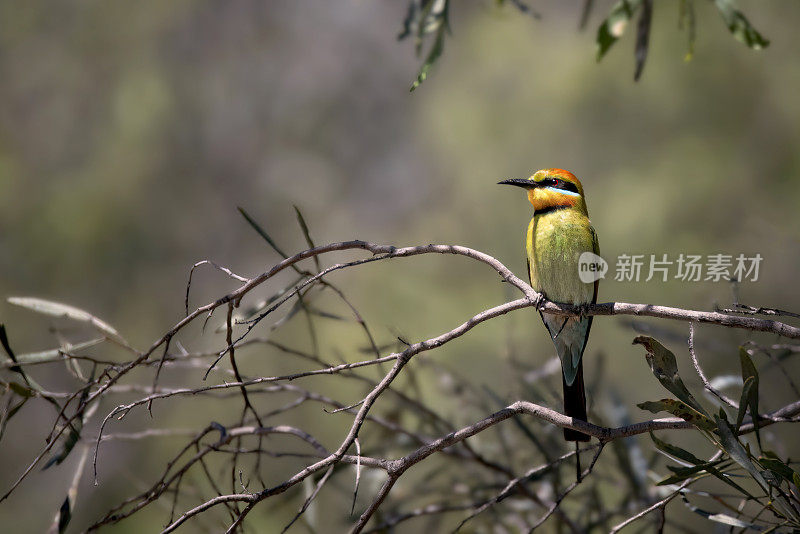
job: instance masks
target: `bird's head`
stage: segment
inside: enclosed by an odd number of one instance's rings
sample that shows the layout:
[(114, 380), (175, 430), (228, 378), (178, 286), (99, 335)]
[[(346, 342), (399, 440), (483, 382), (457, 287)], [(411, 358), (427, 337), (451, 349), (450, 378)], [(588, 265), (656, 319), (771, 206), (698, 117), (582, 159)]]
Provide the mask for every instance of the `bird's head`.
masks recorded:
[(575, 209), (587, 216), (587, 210), (582, 186), (578, 178), (568, 171), (561, 169), (552, 168), (539, 170), (527, 179), (510, 179), (499, 182), (499, 184), (515, 185), (527, 189), (528, 197), (536, 212), (556, 208), (564, 208)]

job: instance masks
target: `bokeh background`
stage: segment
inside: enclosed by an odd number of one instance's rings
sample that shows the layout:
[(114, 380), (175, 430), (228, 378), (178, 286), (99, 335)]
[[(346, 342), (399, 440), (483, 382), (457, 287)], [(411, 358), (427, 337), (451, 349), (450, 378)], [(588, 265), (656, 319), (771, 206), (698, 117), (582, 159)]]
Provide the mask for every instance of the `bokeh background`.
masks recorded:
[[(800, 71), (797, 3), (742, 1), (738, 4), (772, 45), (756, 53), (732, 39), (711, 2), (697, 2), (697, 42), (693, 60), (685, 63), (686, 33), (677, 29), (678, 2), (657, 2), (648, 61), (640, 83), (633, 83), (633, 31), (629, 31), (599, 65), (594, 58), (594, 33), (610, 2), (599, 2), (586, 32), (577, 31), (581, 2), (536, 1), (541, 21), (485, 1), (456, 2), (443, 57), (417, 92), (407, 91), (420, 65), (411, 41), (397, 42), (406, 2), (294, 1), (1, 2), (0, 20), (0, 296), (34, 295), (83, 307), (112, 324), (136, 347), (145, 348), (182, 317), (185, 283), (192, 263), (207, 258), (250, 277), (280, 259), (237, 213), (241, 205), (290, 253), (306, 248), (292, 205), (301, 209), (317, 243), (357, 238), (395, 245), (450, 243), (482, 249), (524, 275), (523, 237), (531, 208), (519, 191), (494, 185), (500, 178), (525, 177), (542, 167), (564, 167), (582, 179), (604, 257), (613, 260), (618, 254), (762, 254), (759, 281), (739, 286), (742, 303), (798, 310), (800, 252)], [(456, 257), (435, 256), (370, 265), (334, 275), (384, 344), (399, 336), (414, 342), (451, 329), (470, 315), (514, 296), (487, 267)], [(634, 404), (664, 396), (631, 338), (647, 330), (675, 351), (690, 387), (700, 389), (685, 356), (686, 324), (615, 317), (596, 319), (586, 357), (588, 374), (604, 372), (589, 401), (597, 408), (614, 394), (637, 421), (649, 417)], [(498, 361), (512, 352), (540, 365), (553, 353), (536, 313), (524, 309), (486, 325), (428, 357), (513, 398)], [(155, 461), (180, 449), (179, 438), (109, 445), (101, 457), (100, 487), (94, 488), (87, 472), (76, 507), (73, 529), (86, 525), (159, 472)], [(45, 530), (63, 499), (75, 465), (71, 461), (31, 477), (0, 508), (0, 523), (17, 533)], [(698, 309), (731, 304), (732, 288), (727, 282), (615, 282), (612, 269), (600, 290), (600, 301), (644, 302)], [(53, 422), (49, 408), (31, 404), (10, 425), (0, 449), (0, 481), (5, 489), (29, 462)], [(75, 342), (85, 334), (2, 302), (0, 316), (18, 353), (58, 347), (60, 335)], [(697, 328), (699, 355), (710, 375), (738, 373), (737, 345), (746, 340), (776, 341), (771, 337), (712, 327)], [(185, 399), (158, 406), (152, 419), (135, 413), (115, 430), (171, 426), (203, 428), (209, 416)], [(357, 326), (318, 319), (321, 352), (356, 361), (365, 342)], [(459, 413), (444, 394), (433, 368), (416, 375), (430, 404), (462, 424), (480, 415)], [(190, 303), (201, 305), (237, 286), (218, 272), (201, 270), (195, 279)], [(262, 349), (241, 353), (247, 374), (272, 374), (301, 365), (270, 356)], [(791, 395), (779, 371), (771, 369), (761, 378), (771, 389), (761, 397), (764, 410), (779, 408)], [(43, 385), (60, 392), (77, 384), (60, 366), (32, 371)], [(283, 527), (298, 503), (253, 516), (265, 533)], [(163, 526), (163, 510), (108, 529), (123, 532), (151, 531)], [(189, 348), (220, 348), (223, 338), (195, 330), (180, 340)], [(302, 323), (276, 332), (276, 339), (306, 349), (310, 342)], [(322, 423), (319, 432), (331, 448), (341, 436), (341, 427)], [(168, 374), (165, 381), (198, 386), (202, 373)], [(363, 391), (333, 386), (342, 402), (357, 402)], [(319, 305), (336, 312), (334, 299)], [(331, 524), (347, 525), (344, 512)]]

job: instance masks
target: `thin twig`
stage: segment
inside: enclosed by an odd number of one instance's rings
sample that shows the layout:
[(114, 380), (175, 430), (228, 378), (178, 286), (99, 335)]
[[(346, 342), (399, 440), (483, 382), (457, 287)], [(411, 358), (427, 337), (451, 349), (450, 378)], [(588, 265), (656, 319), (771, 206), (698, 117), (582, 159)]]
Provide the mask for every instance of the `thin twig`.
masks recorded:
[(710, 384), (698, 362), (694, 347), (694, 323), (690, 323), (689, 327), (688, 348), (691, 359), (695, 369), (701, 379), (705, 389), (717, 397), (725, 404), (733, 408), (738, 410), (738, 403), (726, 396), (715, 388)]

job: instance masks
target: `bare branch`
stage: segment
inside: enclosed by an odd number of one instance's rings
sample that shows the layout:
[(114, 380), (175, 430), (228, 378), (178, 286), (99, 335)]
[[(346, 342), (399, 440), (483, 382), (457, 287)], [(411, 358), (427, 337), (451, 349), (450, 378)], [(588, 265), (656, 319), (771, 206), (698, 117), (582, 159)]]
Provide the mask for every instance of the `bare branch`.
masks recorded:
[[(164, 532), (171, 532), (190, 519), (222, 504), (227, 512), (230, 532), (237, 531), (250, 511), (261, 501), (283, 493), (311, 476), (318, 482), (288, 527), (300, 517), (339, 464), (353, 464), (357, 467), (354, 506), (363, 468), (383, 470), (387, 477), (353, 527), (354, 533), (364, 530), (404, 472), (438, 452), (491, 473), (490, 492), (468, 504), (444, 504), (417, 509), (403, 518), (462, 509), (474, 510), (465, 522), (514, 493), (544, 507), (546, 512), (532, 524), (534, 529), (556, 513), (571, 530), (581, 530), (559, 508), (563, 500), (579, 485), (580, 479), (567, 486), (553, 485), (554, 500), (541, 499), (521, 482), (574, 455), (545, 454), (548, 463), (518, 477), (515, 461), (501, 459), (513, 450), (502, 431), (500, 460), (477, 453), (468, 439), (512, 417), (524, 415), (561, 427), (576, 430), (598, 439), (594, 458), (582, 476), (591, 474), (606, 442), (657, 430), (695, 428), (689, 423), (673, 416), (610, 428), (575, 419), (541, 405), (521, 399), (471, 424), (459, 428), (424, 404), (420, 391), (401, 392), (394, 383), (414, 357), (458, 339), (482, 323), (524, 307), (562, 316), (593, 315), (621, 315), (642, 316), (690, 322), (689, 351), (692, 362), (706, 389), (733, 408), (738, 404), (710, 386), (694, 351), (694, 323), (704, 323), (733, 328), (771, 333), (800, 340), (800, 327), (753, 315), (796, 316), (768, 308), (700, 311), (645, 304), (610, 302), (583, 307), (549, 302), (493, 256), (463, 246), (428, 245), (401, 248), (355, 240), (315, 247), (284, 259), (262, 274), (248, 279), (212, 264), (242, 284), (236, 290), (189, 313), (143, 352), (127, 347), (135, 356), (122, 364), (60, 352), (42, 357), (41, 362), (85, 359), (100, 367), (99, 378), (87, 381), (77, 393), (52, 395), (64, 400), (47, 444), (0, 501), (8, 497), (75, 421), (85, 422), (109, 395), (142, 391), (146, 397), (116, 407), (104, 417), (95, 440), (94, 467), (96, 481), (100, 441), (186, 434), (184, 429), (147, 430), (130, 434), (102, 435), (112, 416), (121, 419), (136, 407), (177, 396), (205, 394), (217, 399), (237, 395), (245, 404), (234, 420), (211, 424), (193, 437), (167, 464), (158, 481), (142, 493), (121, 503), (90, 529), (127, 518), (166, 494), (174, 494), (172, 508), (176, 510), (179, 494), (187, 494), (181, 482), (195, 464), (203, 471), (217, 495), (170, 521)], [(520, 291), (521, 297), (479, 312), (451, 330), (429, 339), (409, 344), (390, 355), (380, 356), (381, 350), (362, 316), (344, 293), (326, 279), (332, 272), (373, 262), (426, 254), (460, 255), (487, 265), (506, 283)], [(316, 311), (303, 301), (305, 294), (329, 287), (348, 308), (365, 335), (374, 359), (331, 365), (314, 349), (310, 355), (267, 339), (248, 338), (255, 325), (295, 297), (299, 300), (285, 316), (270, 326), (270, 333), (303, 308), (309, 321)], [(266, 426), (265, 420), (315, 402), (335, 407), (328, 413), (345, 412), (352, 415), (337, 445), (326, 448), (306, 430), (286, 425)], [(259, 342), (313, 363), (320, 368), (286, 375), (249, 378), (239, 372), (236, 357), (239, 348)], [(208, 357), (230, 355), (230, 368), (220, 369), (222, 376), (236, 381), (193, 388), (158, 389), (157, 382), (162, 365), (201, 366)], [(220, 306), (227, 306), (223, 349), (214, 353), (190, 353), (177, 343), (177, 336), (188, 324), (207, 318)], [(339, 402), (299, 386), (276, 383), (336, 373), (365, 383), (367, 394), (356, 403)], [(302, 276), (240, 321), (234, 318), (234, 309), (255, 289), (289, 267)], [(359, 433), (367, 420), (402, 439), (403, 455), (392, 460), (363, 440), (366, 456), (362, 456)], [(293, 456), (303, 462), (295, 473), (271, 488), (263, 483), (259, 466), (262, 457)], [(417, 426), (389, 417), (370, 414), (375, 404), (388, 390), (416, 420)], [(262, 443), (262, 437), (276, 433), (293, 435), (310, 445), (310, 450), (284, 452)], [(764, 416), (758, 427), (799, 420), (799, 400)], [(319, 257), (330, 252), (364, 250), (373, 256), (320, 268)], [(122, 385), (118, 382), (136, 368), (152, 366), (155, 370), (151, 388), (136, 384)], [(226, 496), (211, 475), (211, 458), (222, 457), (231, 486)], [(496, 396), (497, 404), (487, 405), (485, 391), (475, 388), (482, 400), (471, 400), (471, 407), (484, 414), (509, 401)], [(616, 526), (615, 531), (656, 509), (663, 510), (675, 493)], [(249, 398), (266, 394), (280, 396), (267, 410), (259, 411)], [(242, 477), (240, 454), (254, 457), (255, 468)], [(382, 377), (375, 381), (354, 370), (375, 365)], [(318, 272), (303, 271), (297, 264), (313, 257)], [(753, 418), (740, 427), (740, 434), (754, 431)], [(235, 340), (234, 325), (246, 324), (245, 332)], [(169, 352), (172, 340), (181, 348), (177, 354)], [(221, 432), (219, 440), (207, 443), (215, 431)], [(247, 487), (261, 483), (257, 491), (247, 494)], [(380, 364), (392, 362), (392, 368), (384, 372)], [(603, 521), (623, 512), (607, 512)], [(312, 324), (308, 335), (317, 338)], [(288, 391), (290, 400), (279, 395)]]
[(689, 329), (688, 348), (691, 359), (695, 369), (699, 376), (706, 390), (713, 394), (723, 402), (734, 409), (738, 409), (738, 403), (737, 403), (714, 388), (709, 382), (699, 364), (694, 347), (694, 323), (689, 323)]

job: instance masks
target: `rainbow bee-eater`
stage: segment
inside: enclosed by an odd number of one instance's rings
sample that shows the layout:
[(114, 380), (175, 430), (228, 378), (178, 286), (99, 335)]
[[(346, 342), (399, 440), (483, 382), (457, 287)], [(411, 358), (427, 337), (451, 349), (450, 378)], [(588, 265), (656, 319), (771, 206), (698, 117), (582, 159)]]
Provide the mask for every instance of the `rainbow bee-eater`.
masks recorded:
[[(597, 300), (598, 281), (584, 283), (579, 276), (579, 258), (585, 252), (599, 254), (597, 235), (590, 222), (582, 186), (579, 180), (571, 173), (562, 169), (542, 169), (526, 179), (514, 179), (498, 182), (525, 188), (534, 213), (527, 230), (526, 245), (529, 278), (532, 288), (553, 302), (584, 306)], [(561, 361), (565, 416), (586, 421), (587, 417), (582, 356), (585, 350), (592, 323), (592, 316), (569, 317), (539, 312)], [(564, 438), (568, 441), (589, 441), (589, 436), (571, 429), (564, 429)]]

